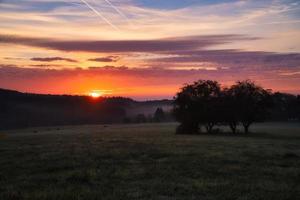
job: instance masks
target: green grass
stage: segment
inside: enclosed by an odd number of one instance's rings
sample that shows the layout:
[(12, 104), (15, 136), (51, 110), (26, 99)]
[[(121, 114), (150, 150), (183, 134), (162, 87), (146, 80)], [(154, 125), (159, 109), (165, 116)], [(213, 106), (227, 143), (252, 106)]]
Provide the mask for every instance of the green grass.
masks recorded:
[(151, 199), (155, 200), (166, 199), (190, 200), (195, 199), (213, 199), (228, 200), (237, 199), (242, 200), (251, 199), (289, 199), (294, 200), (300, 197), (300, 124), (267, 123), (253, 127), (253, 133), (247, 135), (243, 134), (235, 136), (231, 134), (219, 135), (174, 135), (176, 124), (164, 124), (89, 126), (40, 128), (0, 132), (0, 199), (29, 199), (51, 199), (55, 200), (66, 199)]

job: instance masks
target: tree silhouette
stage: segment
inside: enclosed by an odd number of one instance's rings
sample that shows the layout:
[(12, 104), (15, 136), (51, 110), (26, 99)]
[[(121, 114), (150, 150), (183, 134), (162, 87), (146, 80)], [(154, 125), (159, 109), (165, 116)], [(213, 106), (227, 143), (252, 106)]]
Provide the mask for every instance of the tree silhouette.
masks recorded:
[(260, 121), (264, 120), (267, 114), (268, 108), (270, 108), (272, 104), (270, 91), (264, 89), (253, 82), (249, 80), (244, 81), (240, 81), (235, 84), (231, 86), (227, 93), (229, 95), (232, 106), (234, 115), (233, 118), (237, 117), (242, 124), (244, 128), (245, 133), (248, 133), (250, 125), (254, 122)]
[(297, 112), (296, 116), (296, 120), (300, 120), (300, 95), (297, 96), (296, 105), (296, 114)]
[(219, 117), (219, 122), (223, 123), (228, 125), (232, 132), (232, 133), (236, 133), (237, 127), (239, 124), (239, 111), (237, 107), (236, 106), (236, 100), (229, 89), (225, 88), (222, 92), (222, 94), (220, 97), (219, 102), (220, 110), (219, 108), (219, 113), (217, 113)]
[(218, 121), (217, 117), (218, 105), (218, 99), (221, 93), (220, 86), (218, 82), (209, 80), (200, 80), (190, 85), (184, 86), (181, 90), (176, 96), (174, 100), (174, 105), (173, 112), (176, 119), (178, 121), (181, 123), (177, 130), (178, 133), (199, 133), (199, 125), (205, 125), (208, 132), (211, 132), (213, 127)]
[(249, 128), (254, 122), (263, 121), (267, 116), (269, 109), (272, 105), (272, 96), (270, 91), (266, 90), (252, 82), (248, 80), (244, 81), (240, 81), (233, 85), (228, 89), (224, 89), (222, 90), (218, 82), (209, 80), (200, 80), (190, 85), (186, 85), (177, 94), (174, 99), (174, 106), (173, 111), (175, 118), (180, 124), (177, 129), (177, 133), (197, 133), (201, 130), (201, 126), (205, 126), (207, 132), (211, 133), (215, 125), (222, 124), (228, 124), (233, 133), (236, 133), (237, 127), (240, 122), (243, 125), (245, 133), (249, 133)]
[(154, 114), (154, 121), (157, 122), (161, 122), (165, 120), (165, 114), (162, 108), (157, 108)]

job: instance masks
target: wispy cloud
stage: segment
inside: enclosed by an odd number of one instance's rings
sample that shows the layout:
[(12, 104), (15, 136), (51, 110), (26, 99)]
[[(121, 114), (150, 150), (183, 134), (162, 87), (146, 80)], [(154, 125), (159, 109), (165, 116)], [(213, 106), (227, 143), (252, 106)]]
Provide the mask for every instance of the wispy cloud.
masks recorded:
[(89, 8), (98, 16), (103, 20), (114, 29), (118, 31), (119, 31), (119, 28), (116, 26), (111, 22), (102, 14), (95, 8), (90, 4), (86, 1), (85, 0), (81, 0), (81, 2), (82, 2)]
[(58, 57), (42, 57), (44, 58), (38, 57), (34, 57), (30, 59), (33, 61), (46, 62), (62, 61), (72, 62), (74, 63), (78, 62), (77, 60), (68, 58)]
[(91, 58), (87, 60), (89, 61), (98, 62), (115, 62), (119, 60), (119, 57), (117, 56), (108, 56), (106, 57)]
[(132, 26), (133, 26), (133, 25), (127, 16), (117, 7), (112, 3), (111, 2), (110, 0), (103, 0), (106, 2), (119, 14)]

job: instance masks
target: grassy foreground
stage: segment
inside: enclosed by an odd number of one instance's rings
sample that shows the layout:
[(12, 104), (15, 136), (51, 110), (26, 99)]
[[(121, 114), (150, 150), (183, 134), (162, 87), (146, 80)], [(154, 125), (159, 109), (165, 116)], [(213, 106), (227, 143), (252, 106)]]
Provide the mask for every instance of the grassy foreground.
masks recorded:
[(174, 135), (176, 124), (117, 125), (39, 128), (14, 131), (6, 131), (0, 132), (0, 199), (51, 199), (55, 200), (66, 199), (151, 199), (155, 200), (166, 199), (223, 199), (238, 199), (242, 200), (251, 199), (297, 199), (300, 195), (300, 124), (271, 124), (267, 123), (253, 127), (253, 133), (246, 135), (242, 134), (237, 136), (229, 135)]

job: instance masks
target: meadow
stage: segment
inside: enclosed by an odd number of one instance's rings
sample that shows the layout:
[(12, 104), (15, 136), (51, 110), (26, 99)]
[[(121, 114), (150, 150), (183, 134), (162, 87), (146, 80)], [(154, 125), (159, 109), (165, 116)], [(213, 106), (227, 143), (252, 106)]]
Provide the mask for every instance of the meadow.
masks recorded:
[(289, 199), (294, 200), (300, 197), (300, 123), (266, 123), (253, 126), (250, 134), (227, 134), (175, 135), (176, 123), (165, 123), (163, 124), (101, 125), (46, 127), (7, 131), (0, 131), (0, 199), (56, 200), (71, 199), (151, 199), (155, 200), (172, 199), (188, 200), (197, 199), (229, 199), (250, 200), (267, 199), (277, 200), (282, 199)]

